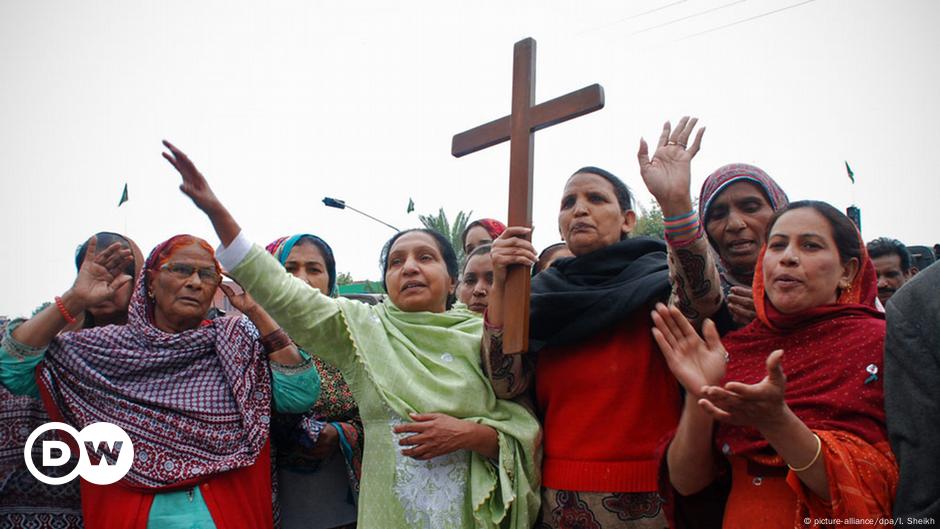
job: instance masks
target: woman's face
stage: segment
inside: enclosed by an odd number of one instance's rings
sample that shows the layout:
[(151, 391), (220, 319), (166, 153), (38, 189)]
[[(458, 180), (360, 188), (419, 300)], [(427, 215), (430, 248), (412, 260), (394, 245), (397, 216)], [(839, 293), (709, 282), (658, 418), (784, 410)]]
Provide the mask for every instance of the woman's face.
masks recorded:
[(449, 276), (446, 264), (434, 238), (424, 232), (409, 232), (397, 239), (389, 251), (385, 279), (388, 294), (392, 302), (400, 309), (407, 312), (445, 312), (448, 294), (453, 291), (455, 280)]
[(469, 255), (475, 248), (485, 244), (490, 244), (493, 242), (492, 238), (483, 226), (476, 225), (467, 232), (464, 242), (464, 249), (465, 255)]
[(601, 176), (588, 173), (577, 173), (568, 180), (563, 193), (558, 219), (560, 235), (574, 256), (583, 255), (616, 243), (632, 231), (636, 223), (636, 217), (633, 211), (621, 211), (613, 185)]
[(567, 257), (573, 257), (572, 253), (567, 246), (559, 246), (543, 257), (539, 264), (539, 270), (544, 271), (551, 267), (551, 266), (556, 260)]
[(491, 255), (487, 253), (473, 256), (469, 259), (458, 284), (456, 293), (458, 300), (467, 305), (471, 311), (483, 313), (488, 305), (488, 295), (493, 285), (493, 265)]
[(725, 189), (714, 199), (709, 209), (708, 219), (705, 228), (709, 238), (714, 242), (722, 259), (734, 272), (745, 273), (753, 273), (761, 248), (765, 241), (766, 227), (774, 212), (764, 193), (757, 185), (750, 182), (736, 182)]
[(768, 238), (768, 245), (763, 262), (765, 289), (770, 300), (777, 309), (786, 314), (791, 314), (822, 305), (835, 303), (838, 296), (837, 289), (850, 286), (859, 268), (858, 259), (854, 258), (843, 265), (828, 220), (814, 209), (807, 207), (793, 210), (782, 215), (775, 224)]
[[(149, 287), (155, 301), (154, 314), (154, 323), (158, 328), (167, 332), (179, 332), (197, 327), (207, 314), (220, 279), (216, 272), (215, 263), (209, 251), (194, 243), (180, 248), (173, 253), (165, 265), (150, 274)], [(192, 268), (191, 274), (185, 274), (186, 268)]]
[(300, 240), (291, 250), (284, 264), (285, 268), (289, 273), (302, 280), (309, 285), (320, 290), (325, 296), (330, 294), (329, 274), (325, 258), (322, 251), (313, 243), (307, 240)]

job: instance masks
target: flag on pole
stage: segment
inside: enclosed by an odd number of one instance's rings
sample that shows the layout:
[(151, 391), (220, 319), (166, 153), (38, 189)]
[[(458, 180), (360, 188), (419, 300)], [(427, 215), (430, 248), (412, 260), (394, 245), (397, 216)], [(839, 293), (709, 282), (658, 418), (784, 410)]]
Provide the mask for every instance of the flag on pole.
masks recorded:
[(410, 213), (414, 211), (414, 204), (413, 199), (409, 197), (409, 200), (407, 208), (406, 213)]
[(128, 201), (128, 188), (127, 183), (125, 183), (121, 197), (118, 206), (119, 208), (124, 203)]
[(851, 169), (847, 161), (845, 161), (845, 164), (847, 172), (849, 178), (854, 185), (855, 182), (854, 173)]

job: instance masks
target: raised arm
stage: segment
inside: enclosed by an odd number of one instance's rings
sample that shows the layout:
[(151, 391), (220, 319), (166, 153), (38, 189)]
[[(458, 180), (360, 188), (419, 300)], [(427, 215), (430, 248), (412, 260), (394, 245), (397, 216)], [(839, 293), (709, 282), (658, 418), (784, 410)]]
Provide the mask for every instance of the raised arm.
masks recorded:
[(161, 154), (179, 172), (182, 178), (180, 190), (190, 198), (198, 208), (208, 216), (213, 225), (215, 231), (224, 247), (229, 247), (241, 231), (240, 227), (232, 216), (211, 189), (207, 181), (186, 154), (164, 139), (163, 144), (170, 152)]
[[(163, 141), (170, 153), (163, 153), (164, 157), (182, 176), (180, 190), (192, 200), (194, 204), (208, 216), (224, 248), (218, 257), (230, 274), (251, 296), (264, 311), (252, 315), (263, 327), (268, 328), (267, 315), (280, 325), (297, 345), (335, 365), (343, 359), (344, 352), (351, 351), (351, 343), (336, 301), (328, 297), (286, 272), (279, 262), (259, 247), (251, 244), (241, 233), (241, 228), (215, 194), (206, 179), (185, 154), (169, 142)], [(283, 355), (287, 359), (296, 359), (292, 344)]]
[(645, 140), (641, 139), (638, 154), (638, 160), (642, 178), (648, 189), (658, 202), (663, 213), (669, 256), (670, 279), (672, 286), (670, 305), (677, 305), (684, 315), (698, 328), (705, 319), (715, 314), (722, 305), (722, 293), (718, 271), (697, 212), (693, 209), (690, 187), (691, 161), (700, 149), (705, 128), (699, 129), (692, 144), (688, 145), (689, 139), (697, 123), (697, 118), (682, 117), (674, 131), (669, 121), (665, 123), (652, 159), (649, 158), (649, 150)]
[(84, 260), (75, 281), (71, 287), (51, 304), (27, 321), (18, 326), (11, 334), (16, 341), (33, 348), (44, 348), (69, 324), (73, 322), (75, 316), (82, 314), (87, 307), (113, 298), (119, 289), (133, 278), (123, 272), (133, 258), (130, 250), (116, 242), (100, 253), (96, 252), (97, 239), (93, 237), (89, 243)]
[(118, 242), (100, 252), (95, 252), (97, 240), (93, 238), (89, 244), (85, 257), (73, 286), (45, 308), (26, 321), (14, 321), (2, 326), (2, 338), (0, 342), (0, 383), (14, 394), (38, 397), (38, 388), (35, 381), (34, 368), (42, 359), (47, 348), (54, 338), (69, 325), (75, 323), (74, 315), (79, 315), (89, 306), (114, 297), (117, 291), (132, 279), (122, 272), (132, 257), (129, 250), (122, 248)]

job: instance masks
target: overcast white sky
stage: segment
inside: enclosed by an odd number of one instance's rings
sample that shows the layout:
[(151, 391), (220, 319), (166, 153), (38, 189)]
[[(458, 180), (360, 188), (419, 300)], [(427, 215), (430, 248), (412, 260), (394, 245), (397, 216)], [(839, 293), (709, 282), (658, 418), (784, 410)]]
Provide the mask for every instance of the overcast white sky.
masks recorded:
[[(334, 248), (340, 269), (359, 279), (378, 279), (378, 252), (392, 231), (352, 212), (325, 208), (320, 199), (332, 195), (402, 228), (418, 225), (417, 213), (473, 211), (474, 216), (506, 217), (508, 143), (457, 160), (449, 155), (452, 134), (509, 113), (512, 43), (530, 35), (538, 41), (537, 100), (543, 101), (596, 82), (605, 86), (607, 107), (600, 111), (536, 134), (534, 240), (537, 248), (558, 240), (556, 214), (563, 182), (580, 165), (599, 165), (623, 177), (645, 205), (650, 199), (638, 175), (635, 153), (640, 135), (655, 141), (663, 121), (693, 113), (708, 127), (703, 148), (693, 164), (694, 193), (711, 170), (735, 160), (757, 164), (778, 180), (792, 198), (826, 199), (841, 209), (855, 201), (862, 207), (865, 239), (888, 234), (914, 245), (940, 243), (939, 185), (934, 154), (939, 144), (940, 2), (925, 0), (742, 0), (398, 2), (238, 2), (4, 1), (0, 3), (0, 216), (5, 235), (0, 250), (0, 314), (21, 314), (67, 289), (74, 277), (74, 247), (100, 229), (126, 233), (145, 250), (176, 233), (189, 232), (217, 242), (208, 222), (177, 189), (179, 178), (160, 156), (162, 138), (169, 138), (191, 156), (252, 238), (263, 244), (281, 235), (305, 231), (322, 235)], [(125, 181), (129, 184), (131, 202), (116, 208)], [(842, 161), (850, 162), (858, 180), (852, 189)], [(404, 212), (410, 196), (418, 211)]]

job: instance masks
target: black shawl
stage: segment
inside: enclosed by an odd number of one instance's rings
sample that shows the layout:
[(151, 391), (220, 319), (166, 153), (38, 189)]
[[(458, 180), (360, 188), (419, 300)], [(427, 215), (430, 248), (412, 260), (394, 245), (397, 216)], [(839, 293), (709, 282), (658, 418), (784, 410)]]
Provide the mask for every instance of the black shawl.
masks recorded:
[(653, 299), (665, 299), (670, 291), (665, 242), (648, 238), (636, 238), (622, 241), (582, 256), (558, 260), (548, 269), (536, 275), (531, 282), (530, 351), (535, 352), (547, 346), (566, 345), (590, 338), (627, 318), (632, 313)]

